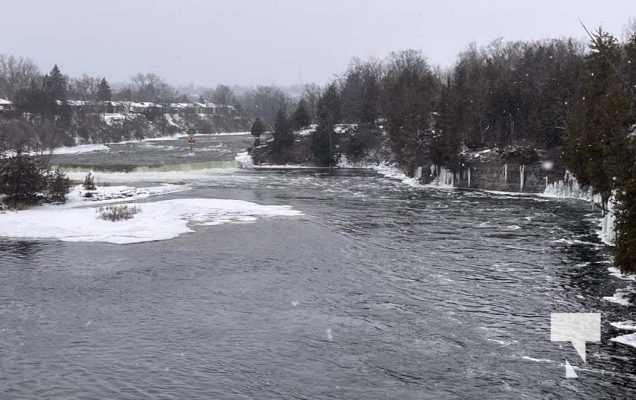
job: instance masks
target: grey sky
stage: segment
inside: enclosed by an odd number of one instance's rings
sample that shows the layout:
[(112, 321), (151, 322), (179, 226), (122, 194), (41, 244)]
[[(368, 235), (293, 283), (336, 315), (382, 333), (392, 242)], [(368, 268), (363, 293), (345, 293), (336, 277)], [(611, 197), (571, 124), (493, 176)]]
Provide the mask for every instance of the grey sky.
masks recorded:
[(630, 16), (636, 16), (635, 0), (578, 1), (536, 0), (528, 1), (498, 0), (489, 1), (343, 0), (277, 0), (202, 1), (164, 0), (143, 1), (127, 0), (78, 1), (64, 0), (0, 0), (0, 53), (31, 57), (46, 71), (56, 62), (64, 73), (75, 76), (85, 73), (96, 76), (104, 76), (112, 82), (125, 81), (136, 72), (154, 72), (173, 84), (278, 84), (325, 82), (335, 74), (342, 72), (352, 57), (385, 56), (391, 51), (410, 48), (421, 49), (432, 63), (445, 66), (453, 64), (456, 54), (472, 41), (485, 44), (498, 37), (509, 39), (538, 39), (548, 37), (585, 36), (577, 20), (581, 19), (590, 27), (602, 26), (616, 35), (620, 35)]

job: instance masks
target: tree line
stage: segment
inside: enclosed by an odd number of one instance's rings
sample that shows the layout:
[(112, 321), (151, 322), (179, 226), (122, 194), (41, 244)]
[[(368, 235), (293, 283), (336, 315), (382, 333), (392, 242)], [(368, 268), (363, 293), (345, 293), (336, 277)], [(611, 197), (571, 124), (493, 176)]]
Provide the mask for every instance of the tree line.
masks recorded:
[[(636, 271), (636, 156), (634, 142), (636, 138), (636, 30), (634, 26), (623, 42), (602, 29), (591, 33), (589, 43), (568, 39), (505, 42), (499, 39), (482, 48), (472, 44), (459, 54), (456, 63), (447, 70), (432, 67), (419, 51), (410, 50), (392, 53), (384, 60), (353, 60), (347, 70), (335, 80), (319, 90), (314, 113), (310, 113), (309, 120), (318, 124), (310, 138), (314, 163), (324, 166), (333, 165), (343, 151), (345, 136), (335, 126), (344, 123), (365, 125), (385, 132), (395, 161), (408, 174), (413, 174), (418, 165), (431, 162), (457, 171), (465, 161), (464, 155), (471, 150), (490, 148), (513, 150), (529, 158), (543, 151), (560, 154), (567, 168), (574, 173), (581, 185), (590, 188), (602, 198), (601, 205), (606, 208), (610, 199), (616, 199), (617, 240), (616, 263), (626, 270)], [(279, 107), (273, 131), (276, 152), (286, 151), (294, 142), (289, 138), (296, 112), (307, 107), (307, 98), (302, 98), (295, 112), (289, 114), (287, 104)]]

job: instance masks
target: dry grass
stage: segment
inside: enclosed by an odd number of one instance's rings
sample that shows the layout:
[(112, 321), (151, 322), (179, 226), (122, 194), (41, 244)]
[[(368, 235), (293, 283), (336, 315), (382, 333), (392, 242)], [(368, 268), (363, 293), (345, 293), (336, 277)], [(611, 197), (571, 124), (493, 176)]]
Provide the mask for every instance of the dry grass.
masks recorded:
[(98, 209), (97, 216), (100, 218), (105, 220), (114, 222), (131, 219), (137, 214), (141, 212), (141, 207), (134, 205), (131, 206), (127, 205), (115, 205), (111, 206), (101, 207)]

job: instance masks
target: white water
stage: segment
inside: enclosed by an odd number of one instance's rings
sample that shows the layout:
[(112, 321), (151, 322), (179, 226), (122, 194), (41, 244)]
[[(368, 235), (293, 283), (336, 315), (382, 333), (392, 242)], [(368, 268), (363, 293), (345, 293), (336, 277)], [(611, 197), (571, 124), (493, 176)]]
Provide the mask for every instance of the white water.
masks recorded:
[(235, 158), (235, 160), (239, 163), (239, 167), (249, 169), (254, 167), (254, 163), (252, 158), (251, 155), (249, 155), (247, 151), (246, 152), (238, 153)]

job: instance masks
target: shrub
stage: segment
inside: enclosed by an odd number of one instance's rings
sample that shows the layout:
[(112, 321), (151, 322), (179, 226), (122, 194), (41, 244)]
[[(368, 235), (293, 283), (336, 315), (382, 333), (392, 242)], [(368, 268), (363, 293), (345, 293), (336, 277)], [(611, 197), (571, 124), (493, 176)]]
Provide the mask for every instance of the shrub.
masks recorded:
[(44, 198), (43, 193), (47, 188), (47, 173), (42, 159), (23, 154), (19, 153), (12, 157), (4, 158), (0, 158), (0, 192), (6, 195), (5, 202), (9, 205), (13, 204), (13, 208), (37, 204)]
[[(84, 181), (83, 186), (85, 190), (96, 190), (96, 187), (94, 183), (94, 177), (91, 175), (93, 174), (89, 172), (85, 178)], [(88, 197), (90, 196), (85, 196)]]
[(131, 206), (127, 205), (115, 205), (113, 206), (100, 207), (98, 210), (97, 215), (101, 219), (114, 222), (131, 219), (137, 214), (141, 212), (141, 208), (135, 205)]
[(70, 179), (58, 168), (49, 174), (48, 179), (48, 183), (49, 199), (55, 202), (66, 202), (66, 195), (69, 192), (71, 185)]

